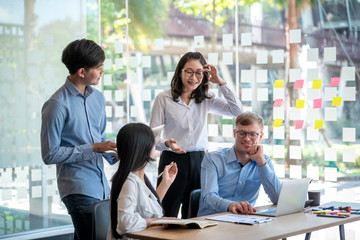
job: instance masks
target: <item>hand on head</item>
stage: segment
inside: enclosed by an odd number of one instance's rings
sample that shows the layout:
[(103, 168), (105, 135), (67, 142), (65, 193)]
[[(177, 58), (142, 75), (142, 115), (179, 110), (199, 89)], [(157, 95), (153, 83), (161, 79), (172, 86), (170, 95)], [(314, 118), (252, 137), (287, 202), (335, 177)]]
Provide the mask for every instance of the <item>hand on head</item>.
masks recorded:
[(205, 68), (203, 70), (203, 71), (208, 73), (208, 78), (210, 82), (221, 85), (227, 84), (226, 83), (223, 79), (222, 80), (218, 74), (218, 70), (217, 69), (214, 65), (208, 64), (204, 65)]
[(255, 160), (258, 166), (262, 166), (265, 165), (266, 161), (264, 157), (263, 148), (263, 146), (262, 145), (254, 144), (249, 148), (248, 153), (250, 157), (250, 159)]
[(171, 148), (172, 150), (173, 151), (178, 154), (182, 154), (187, 152), (186, 151), (182, 149), (177, 145), (177, 141), (175, 139), (171, 138), (167, 140), (166, 139), (165, 144), (166, 146)]
[(228, 210), (228, 211), (236, 214), (238, 213), (247, 214), (251, 214), (257, 211), (256, 210), (256, 209), (252, 207), (250, 203), (246, 201), (241, 201), (243, 202), (234, 202), (229, 205)]

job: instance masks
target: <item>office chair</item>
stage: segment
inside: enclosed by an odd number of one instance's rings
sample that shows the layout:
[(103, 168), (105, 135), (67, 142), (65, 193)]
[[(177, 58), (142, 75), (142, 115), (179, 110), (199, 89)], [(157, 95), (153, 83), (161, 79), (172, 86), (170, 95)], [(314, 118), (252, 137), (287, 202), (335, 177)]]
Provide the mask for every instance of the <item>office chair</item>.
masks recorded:
[(110, 222), (109, 203), (109, 199), (108, 199), (95, 203), (93, 206), (92, 228), (92, 236), (93, 240), (105, 240), (107, 236), (108, 229)]
[(197, 216), (198, 209), (199, 207), (199, 203), (201, 192), (201, 190), (199, 189), (194, 189), (190, 194), (189, 203), (188, 214), (187, 218), (192, 218)]

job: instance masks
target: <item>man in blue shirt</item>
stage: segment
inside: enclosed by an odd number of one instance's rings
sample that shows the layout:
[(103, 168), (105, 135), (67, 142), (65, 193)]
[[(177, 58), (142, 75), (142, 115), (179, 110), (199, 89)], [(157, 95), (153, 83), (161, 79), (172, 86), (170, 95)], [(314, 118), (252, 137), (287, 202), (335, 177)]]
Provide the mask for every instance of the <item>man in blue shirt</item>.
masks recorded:
[(99, 45), (90, 40), (83, 39), (73, 41), (63, 50), (62, 61), (68, 69), (70, 74), (67, 78), (65, 84), (55, 92), (45, 104), (42, 109), (41, 144), (42, 157), (45, 164), (56, 164), (58, 189), (62, 200), (71, 216), (75, 230), (74, 239), (91, 239), (92, 227), (92, 205), (101, 200), (109, 198), (110, 189), (104, 171), (103, 156), (111, 165), (116, 162), (117, 158), (101, 154), (108, 150), (116, 151), (116, 143), (106, 140), (105, 132), (106, 124), (105, 106), (106, 102), (102, 93), (90, 86), (98, 84), (103, 73), (104, 52)]
[(237, 117), (234, 132), (235, 143), (233, 147), (223, 149), (206, 154), (201, 165), (201, 195), (198, 216), (213, 214), (222, 212), (243, 213), (252, 213), (257, 210), (253, 207), (258, 197), (260, 186), (262, 184), (271, 201), (276, 204), (279, 196), (281, 184), (274, 172), (274, 168), (270, 158), (263, 153), (263, 146), (258, 144), (264, 135), (263, 131), (264, 121), (258, 114), (251, 112), (244, 112)]

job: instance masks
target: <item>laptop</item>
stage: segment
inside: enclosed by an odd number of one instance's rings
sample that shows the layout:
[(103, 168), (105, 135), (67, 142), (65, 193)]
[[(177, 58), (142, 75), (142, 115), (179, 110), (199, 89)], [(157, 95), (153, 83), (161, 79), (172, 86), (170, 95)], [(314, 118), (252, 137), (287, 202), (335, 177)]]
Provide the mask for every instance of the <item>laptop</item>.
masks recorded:
[(279, 196), (278, 202), (276, 207), (267, 208), (267, 209), (258, 210), (253, 214), (255, 215), (273, 216), (272, 217), (285, 215), (299, 212), (304, 211), (304, 207), (307, 196), (308, 187), (311, 180), (310, 178), (302, 178), (304, 179), (288, 180), (282, 182), (282, 184)]

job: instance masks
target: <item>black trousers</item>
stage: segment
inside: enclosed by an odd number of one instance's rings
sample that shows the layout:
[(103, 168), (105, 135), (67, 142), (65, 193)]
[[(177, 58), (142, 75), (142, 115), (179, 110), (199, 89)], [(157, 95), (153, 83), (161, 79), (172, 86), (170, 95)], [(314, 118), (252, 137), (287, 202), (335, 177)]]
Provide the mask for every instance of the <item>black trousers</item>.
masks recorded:
[[(172, 161), (176, 163), (178, 168), (178, 173), (176, 178), (166, 194), (162, 202), (163, 207), (164, 211), (166, 217), (177, 217), (179, 212), (180, 204), (182, 204), (182, 208), (181, 215), (183, 219), (187, 217), (189, 205), (189, 200), (190, 194), (192, 190), (200, 188), (200, 179), (201, 163), (205, 153), (204, 151), (188, 152), (184, 154), (179, 154), (169, 151), (163, 151), (160, 160), (158, 170), (159, 174), (163, 171), (165, 166), (170, 164)], [(158, 186), (163, 178), (159, 178), (157, 184)]]

